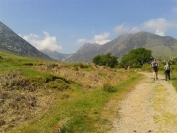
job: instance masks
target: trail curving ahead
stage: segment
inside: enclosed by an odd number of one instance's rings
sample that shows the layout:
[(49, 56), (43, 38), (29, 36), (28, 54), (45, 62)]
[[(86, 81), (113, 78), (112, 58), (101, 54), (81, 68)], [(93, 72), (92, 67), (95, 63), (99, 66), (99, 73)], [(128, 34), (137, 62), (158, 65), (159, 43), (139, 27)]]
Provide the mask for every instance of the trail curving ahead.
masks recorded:
[(120, 109), (119, 111), (120, 117), (119, 119), (115, 119), (113, 123), (113, 129), (108, 133), (177, 133), (177, 94), (174, 87), (173, 87), (169, 81), (164, 81), (164, 76), (160, 75), (158, 77), (159, 79), (153, 82), (152, 73), (147, 73), (141, 72), (147, 77), (141, 81), (135, 88), (132, 92), (130, 92), (127, 96), (120, 104)]

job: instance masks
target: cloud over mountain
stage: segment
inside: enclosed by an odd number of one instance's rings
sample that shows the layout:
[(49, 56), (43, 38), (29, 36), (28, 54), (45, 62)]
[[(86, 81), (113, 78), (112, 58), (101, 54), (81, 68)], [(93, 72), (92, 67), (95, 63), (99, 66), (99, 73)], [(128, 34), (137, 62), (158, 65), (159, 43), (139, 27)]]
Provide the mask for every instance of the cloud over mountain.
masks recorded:
[(24, 36), (20, 35), (21, 37), (30, 43), (39, 50), (43, 50), (47, 49), (53, 51), (58, 51), (62, 49), (62, 47), (57, 44), (57, 41), (55, 36), (50, 36), (49, 33), (48, 33), (44, 31), (43, 30), (44, 37), (42, 38), (37, 35), (33, 34), (25, 35)]
[(109, 38), (110, 34), (111, 33), (106, 32), (105, 33), (94, 35), (93, 39), (89, 40), (84, 38), (81, 38), (77, 40), (77, 43), (83, 43), (81, 44), (86, 43), (96, 43), (102, 45), (110, 41), (108, 38)]
[(164, 18), (156, 18), (158, 19), (153, 19), (149, 20), (138, 26), (130, 27), (129, 27), (125, 24), (123, 24), (116, 26), (114, 30), (117, 34), (128, 33), (135, 33), (141, 31), (146, 31), (154, 33), (161, 36), (165, 36), (165, 34), (166, 32), (171, 30), (172, 29), (177, 29), (177, 24), (173, 21), (167, 20)]

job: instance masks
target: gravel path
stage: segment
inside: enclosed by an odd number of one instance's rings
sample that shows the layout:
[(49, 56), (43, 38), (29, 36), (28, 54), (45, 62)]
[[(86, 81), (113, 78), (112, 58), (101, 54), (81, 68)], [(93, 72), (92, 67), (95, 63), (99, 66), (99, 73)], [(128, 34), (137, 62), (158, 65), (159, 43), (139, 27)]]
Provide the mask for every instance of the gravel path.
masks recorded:
[(120, 119), (118, 119), (114, 120), (113, 125), (114, 128), (109, 132), (112, 133), (177, 133), (177, 94), (174, 88), (170, 83), (169, 81), (164, 81), (164, 76), (160, 75), (159, 74), (158, 80), (154, 81), (153, 81), (152, 77), (152, 73), (142, 73), (147, 77), (141, 81), (136, 87), (135, 90), (128, 94), (126, 98), (121, 102), (119, 106), (120, 106), (119, 115), (120, 113)]

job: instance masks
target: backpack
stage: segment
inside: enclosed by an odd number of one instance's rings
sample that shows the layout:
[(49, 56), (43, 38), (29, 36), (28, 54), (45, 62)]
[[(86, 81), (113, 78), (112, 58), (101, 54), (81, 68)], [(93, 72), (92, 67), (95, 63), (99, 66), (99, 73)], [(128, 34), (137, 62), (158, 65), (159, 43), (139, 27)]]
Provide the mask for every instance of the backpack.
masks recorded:
[(165, 70), (170, 70), (170, 65), (166, 65), (165, 68)]
[(157, 62), (155, 61), (153, 62), (152, 63), (152, 67), (154, 68), (158, 66)]

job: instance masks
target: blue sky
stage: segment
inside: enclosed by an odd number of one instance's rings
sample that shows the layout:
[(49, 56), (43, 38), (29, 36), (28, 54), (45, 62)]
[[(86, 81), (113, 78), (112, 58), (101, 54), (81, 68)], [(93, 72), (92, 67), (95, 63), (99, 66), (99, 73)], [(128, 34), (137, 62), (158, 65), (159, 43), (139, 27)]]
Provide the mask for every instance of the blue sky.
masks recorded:
[(177, 0), (0, 0), (0, 21), (29, 42), (39, 50), (46, 49), (55, 50), (61, 53), (73, 53), (77, 51), (82, 45), (88, 42), (91, 43), (98, 43), (103, 46), (107, 42), (116, 38), (121, 34), (126, 33), (135, 33), (141, 31), (146, 31), (157, 34), (161, 36), (171, 36), (177, 39)]

